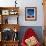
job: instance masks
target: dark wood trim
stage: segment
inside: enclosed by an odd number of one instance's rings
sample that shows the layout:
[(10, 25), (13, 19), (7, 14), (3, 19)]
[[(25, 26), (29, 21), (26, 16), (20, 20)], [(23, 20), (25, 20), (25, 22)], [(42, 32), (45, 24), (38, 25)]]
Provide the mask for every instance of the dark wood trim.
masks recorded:
[(3, 29), (8, 28), (12, 29), (12, 30), (16, 29), (18, 32), (20, 28), (19, 24), (0, 24), (1, 29), (0, 27), (1, 33)]
[(0, 10), (4, 10), (9, 9), (7, 10), (12, 9), (18, 9), (20, 7), (0, 7)]

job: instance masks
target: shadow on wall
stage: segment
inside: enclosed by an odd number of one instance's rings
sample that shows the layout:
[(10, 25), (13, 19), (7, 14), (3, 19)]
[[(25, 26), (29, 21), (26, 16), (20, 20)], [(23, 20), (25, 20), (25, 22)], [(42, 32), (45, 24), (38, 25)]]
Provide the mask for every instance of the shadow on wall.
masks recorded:
[(20, 29), (19, 33), (19, 37), (20, 43), (22, 39), (26, 30), (29, 28), (32, 28), (37, 34), (37, 36), (40, 42), (43, 43), (43, 31), (41, 26), (21, 26)]

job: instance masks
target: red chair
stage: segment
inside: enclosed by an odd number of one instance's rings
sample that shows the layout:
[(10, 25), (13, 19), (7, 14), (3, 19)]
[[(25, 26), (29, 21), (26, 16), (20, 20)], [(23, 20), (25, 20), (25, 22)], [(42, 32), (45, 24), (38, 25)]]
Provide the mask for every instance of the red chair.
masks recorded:
[[(24, 37), (22, 39), (21, 46), (27, 46), (25, 42), (26, 38), (27, 40), (28, 38), (34, 36), (37, 40), (37, 35), (36, 34), (32, 28), (28, 28), (24, 35)], [(34, 46), (41, 46), (41, 45), (38, 40), (36, 41), (38, 41), (36, 45)]]

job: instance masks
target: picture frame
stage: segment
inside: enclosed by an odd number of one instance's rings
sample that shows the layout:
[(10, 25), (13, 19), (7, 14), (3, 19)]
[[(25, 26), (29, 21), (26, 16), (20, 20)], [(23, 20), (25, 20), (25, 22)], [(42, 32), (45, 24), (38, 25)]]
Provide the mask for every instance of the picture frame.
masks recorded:
[(26, 7), (25, 10), (25, 20), (28, 21), (36, 21), (37, 19), (37, 8), (35, 7)]
[(2, 15), (9, 15), (9, 10), (2, 10)]

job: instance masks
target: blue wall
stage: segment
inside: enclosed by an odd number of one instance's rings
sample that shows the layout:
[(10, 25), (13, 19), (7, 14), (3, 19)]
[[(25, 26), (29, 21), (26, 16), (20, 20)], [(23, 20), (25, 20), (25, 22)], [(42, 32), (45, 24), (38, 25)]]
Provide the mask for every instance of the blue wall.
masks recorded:
[(41, 43), (43, 42), (43, 31), (41, 26), (21, 26), (20, 29), (19, 33), (19, 37), (20, 41), (21, 41), (25, 32), (28, 28), (32, 28), (37, 34), (38, 38)]

